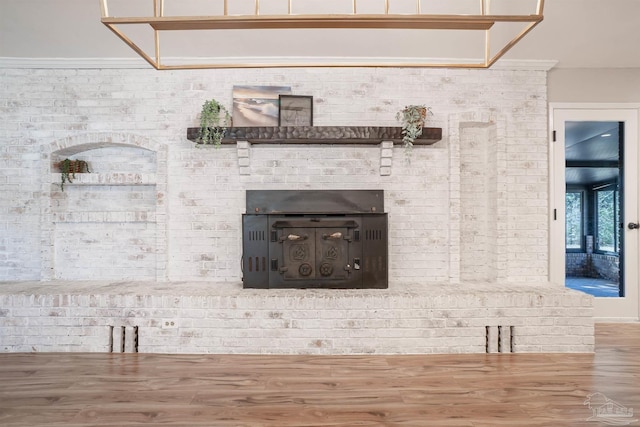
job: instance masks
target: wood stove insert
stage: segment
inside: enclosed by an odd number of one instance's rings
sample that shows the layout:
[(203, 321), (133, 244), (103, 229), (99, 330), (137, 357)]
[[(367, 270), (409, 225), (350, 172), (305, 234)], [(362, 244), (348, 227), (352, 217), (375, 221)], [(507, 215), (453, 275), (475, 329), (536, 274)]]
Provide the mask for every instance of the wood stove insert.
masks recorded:
[(249, 190), (246, 194), (246, 212), (243, 216), (243, 287), (248, 288), (388, 288), (388, 262), (387, 215), (384, 211), (384, 198), (382, 190)]

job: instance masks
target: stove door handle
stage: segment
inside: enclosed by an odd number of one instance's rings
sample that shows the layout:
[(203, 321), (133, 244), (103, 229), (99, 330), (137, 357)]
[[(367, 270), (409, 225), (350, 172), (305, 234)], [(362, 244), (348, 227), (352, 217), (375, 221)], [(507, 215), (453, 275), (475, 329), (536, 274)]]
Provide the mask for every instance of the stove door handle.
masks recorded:
[(301, 240), (305, 240), (309, 237), (306, 235), (301, 236), (299, 235), (294, 234), (290, 234), (285, 237), (281, 240), (287, 240), (294, 241)]
[(343, 235), (342, 234), (341, 232), (335, 232), (331, 234), (324, 234), (323, 233), (322, 238), (326, 240), (331, 239), (341, 239)]

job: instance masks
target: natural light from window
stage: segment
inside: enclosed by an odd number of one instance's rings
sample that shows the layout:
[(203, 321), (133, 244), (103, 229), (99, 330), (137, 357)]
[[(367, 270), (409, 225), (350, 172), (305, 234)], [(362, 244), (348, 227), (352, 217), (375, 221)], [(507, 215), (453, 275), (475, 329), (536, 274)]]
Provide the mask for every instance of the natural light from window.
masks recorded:
[(582, 196), (582, 192), (567, 192), (566, 195), (566, 249), (582, 249), (582, 203), (583, 205)]

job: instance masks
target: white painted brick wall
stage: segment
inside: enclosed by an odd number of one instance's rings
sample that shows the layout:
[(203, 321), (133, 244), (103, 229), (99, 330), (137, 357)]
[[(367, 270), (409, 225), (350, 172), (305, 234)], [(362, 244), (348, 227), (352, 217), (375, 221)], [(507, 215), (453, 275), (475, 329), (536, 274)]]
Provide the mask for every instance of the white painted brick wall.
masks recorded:
[[(167, 353), (335, 354), (484, 353), (487, 349), (487, 327), (490, 331), (489, 352), (497, 352), (497, 327), (502, 326), (504, 341), (513, 329), (512, 343), (508, 346), (503, 340), (503, 353), (512, 346), (515, 352), (593, 352), (593, 297), (546, 284), (524, 285), (514, 290), (512, 286), (489, 283), (461, 286), (450, 285), (412, 286), (402, 291), (384, 290), (336, 291), (328, 290), (243, 290), (240, 285), (213, 285), (204, 289), (200, 283), (151, 283), (139, 282), (113, 283), (92, 281), (88, 282), (24, 282), (5, 284), (0, 293), (0, 351), (86, 351), (109, 352), (110, 327), (115, 327), (115, 341), (123, 326), (130, 333), (138, 326), (139, 352)], [(174, 322), (174, 326), (166, 327), (166, 321)]]
[[(24, 70), (0, 69), (0, 282), (0, 350), (5, 351), (107, 351), (109, 327), (140, 327), (140, 350), (153, 352), (294, 353), (429, 353), (485, 351), (485, 327), (513, 326), (515, 351), (591, 351), (593, 347), (592, 298), (546, 284), (548, 256), (548, 195), (546, 71), (378, 69), (298, 69), (173, 71), (133, 70)], [(240, 291), (241, 217), (246, 189), (330, 189), (383, 189), (390, 227), (390, 289), (378, 292)], [(230, 107), (232, 86), (245, 84), (291, 85), (295, 94), (313, 95), (315, 125), (397, 126), (394, 113), (408, 104), (427, 104), (435, 113), (429, 125), (443, 128), (443, 140), (432, 146), (414, 148), (408, 158), (399, 146), (277, 146), (242, 144), (217, 148), (196, 146), (186, 139), (186, 127), (196, 127), (202, 102), (213, 97)], [(66, 156), (86, 159), (95, 171), (61, 193), (52, 165)], [(479, 213), (480, 232), (474, 241), (469, 216)], [(119, 289), (93, 280), (128, 280)], [(177, 319), (178, 328), (161, 328), (162, 319)], [(8, 282), (40, 279), (53, 281), (13, 284)], [(472, 280), (485, 279), (482, 285), (468, 283)]]
[[(238, 281), (240, 277), (240, 223), (245, 189), (372, 188), (385, 190), (391, 237), (390, 256), (392, 287), (420, 279), (427, 282), (460, 280), (461, 206), (472, 211), (474, 202), (460, 191), (459, 129), (462, 123), (494, 127), (497, 139), (486, 153), (505, 175), (484, 177), (496, 193), (487, 200), (499, 212), (494, 222), (488, 224), (487, 237), (495, 231), (496, 253), (480, 248), (496, 267), (502, 280), (520, 283), (546, 281), (548, 262), (546, 72), (507, 70), (349, 69), (290, 69), (171, 71), (100, 69), (91, 70), (1, 69), (0, 74), (0, 142), (0, 280), (29, 280), (59, 277), (85, 279), (86, 269), (55, 263), (49, 248), (68, 250), (50, 216), (60, 200), (56, 194), (51, 205), (51, 187), (43, 175), (53, 153), (115, 136), (128, 142), (145, 140), (152, 151), (109, 148), (76, 153), (105, 173), (137, 170), (154, 175), (153, 186), (129, 189), (127, 194), (110, 199), (117, 191), (107, 185), (85, 189), (103, 203), (114, 200), (101, 208), (113, 212), (125, 210), (122, 197), (135, 204), (134, 210), (150, 210), (153, 219), (133, 233), (146, 234), (148, 226), (155, 229), (156, 279), (210, 281)], [(393, 156), (381, 155), (381, 147), (321, 146), (261, 146), (210, 148), (199, 148), (185, 138), (187, 127), (196, 127), (202, 102), (213, 97), (230, 107), (232, 87), (239, 84), (291, 85), (294, 93), (314, 96), (314, 124), (319, 125), (398, 125), (394, 113), (407, 104), (427, 104), (434, 110), (430, 125), (444, 128), (444, 140), (430, 147), (415, 147), (409, 162), (400, 147), (393, 148)], [(137, 249), (126, 249), (113, 268), (130, 269)], [(91, 223), (96, 233), (107, 233), (114, 223)], [(101, 251), (93, 252), (92, 266), (106, 264)], [(149, 197), (156, 192), (155, 212)], [(144, 259), (140, 270), (149, 269)], [(124, 167), (122, 159), (132, 162)]]

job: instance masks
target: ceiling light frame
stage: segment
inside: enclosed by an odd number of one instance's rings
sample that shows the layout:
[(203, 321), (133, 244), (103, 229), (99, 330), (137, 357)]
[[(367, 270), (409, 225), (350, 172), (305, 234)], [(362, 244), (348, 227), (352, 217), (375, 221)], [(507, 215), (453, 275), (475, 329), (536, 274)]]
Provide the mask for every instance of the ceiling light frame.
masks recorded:
[[(513, 47), (543, 20), (544, 0), (537, 0), (536, 13), (517, 15), (490, 15), (490, 0), (479, 0), (479, 14), (423, 14), (421, 10), (421, 0), (416, 0), (416, 13), (404, 14), (390, 14), (390, 3), (395, 0), (384, 0), (385, 10), (383, 14), (359, 14), (357, 0), (352, 0), (352, 12), (348, 14), (297, 14), (293, 12), (293, 0), (288, 0), (288, 13), (283, 15), (261, 15), (260, 10), (260, 0), (254, 0), (255, 6), (252, 14), (236, 15), (229, 14), (229, 0), (223, 0), (223, 14), (212, 16), (165, 16), (165, 0), (153, 0), (153, 16), (118, 17), (110, 16), (108, 0), (101, 0), (102, 23), (106, 26), (141, 57), (157, 70), (228, 68), (311, 67), (426, 67), (449, 68), (489, 68)], [(330, 62), (294, 61), (287, 63), (277, 61), (257, 63), (236, 61), (174, 64), (163, 64), (161, 52), (161, 32), (166, 31), (239, 30), (256, 30), (261, 29), (389, 29), (479, 31), (485, 32), (483, 59), (458, 62), (425, 58), (417, 61), (382, 61), (373, 63), (369, 61)], [(491, 55), (491, 28), (498, 23), (518, 23), (525, 26), (515, 37), (501, 46), (495, 54)], [(155, 50), (154, 54), (149, 54), (123, 32), (121, 26), (136, 25), (147, 25), (153, 30)]]

